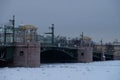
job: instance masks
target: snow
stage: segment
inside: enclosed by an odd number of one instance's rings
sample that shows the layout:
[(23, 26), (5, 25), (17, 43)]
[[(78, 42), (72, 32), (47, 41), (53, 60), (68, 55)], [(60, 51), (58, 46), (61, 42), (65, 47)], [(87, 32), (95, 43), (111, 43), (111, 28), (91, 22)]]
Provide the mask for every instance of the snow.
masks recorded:
[(10, 68), (6, 67), (4, 68), (0, 68), (0, 80), (120, 80), (120, 60), (116, 61), (106, 61), (100, 62), (84, 63), (71, 63), (55, 64), (42, 64), (40, 67), (36, 68), (26, 68), (22, 67)]

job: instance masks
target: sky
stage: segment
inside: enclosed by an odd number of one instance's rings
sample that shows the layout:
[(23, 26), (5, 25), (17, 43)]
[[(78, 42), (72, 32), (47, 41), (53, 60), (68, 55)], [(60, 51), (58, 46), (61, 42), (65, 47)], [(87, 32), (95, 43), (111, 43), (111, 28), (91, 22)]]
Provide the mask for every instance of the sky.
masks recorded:
[(16, 27), (17, 27), (22, 24), (31, 24), (37, 27), (38, 27), (38, 33), (42, 35), (46, 32), (48, 32), (50, 31), (48, 27), (52, 25), (50, 24), (55, 24), (55, 33), (56, 37), (58, 35), (70, 37), (79, 37), (82, 32), (85, 33), (83, 34), (90, 37), (94, 40), (93, 41), (99, 42), (102, 38), (104, 42), (111, 42), (117, 39), (120, 41), (120, 0), (0, 0), (0, 24), (4, 24), (5, 23), (10, 19), (12, 19), (12, 15), (15, 15), (16, 19), (16, 24), (15, 22)]

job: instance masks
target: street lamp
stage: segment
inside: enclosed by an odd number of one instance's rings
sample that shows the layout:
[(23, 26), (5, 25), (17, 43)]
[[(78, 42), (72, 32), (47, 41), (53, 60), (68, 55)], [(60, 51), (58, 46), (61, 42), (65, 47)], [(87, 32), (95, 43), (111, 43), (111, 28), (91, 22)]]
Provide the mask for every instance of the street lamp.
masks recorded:
[(52, 40), (51, 38), (51, 43), (54, 44), (54, 25), (53, 23), (51, 27), (48, 28), (51, 29), (51, 32), (45, 33), (46, 34), (51, 34)]

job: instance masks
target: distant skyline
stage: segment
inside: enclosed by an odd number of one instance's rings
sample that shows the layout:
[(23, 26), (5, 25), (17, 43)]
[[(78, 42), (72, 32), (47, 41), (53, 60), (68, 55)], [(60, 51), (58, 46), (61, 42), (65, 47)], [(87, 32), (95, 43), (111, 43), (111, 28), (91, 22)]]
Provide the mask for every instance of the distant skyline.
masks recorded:
[(55, 32), (56, 36), (58, 35), (70, 37), (79, 37), (82, 32), (84, 32), (84, 34), (91, 37), (94, 41), (99, 42), (102, 38), (103, 40), (103, 42), (111, 42), (117, 39), (120, 41), (120, 0), (0, 0), (0, 24), (2, 24), (8, 22), (9, 19), (12, 19), (12, 16), (15, 15), (16, 17), (16, 26), (20, 25), (21, 24), (31, 24), (39, 28), (38, 29), (39, 34), (44, 34), (44, 33), (49, 31), (49, 29), (48, 27), (52, 25), (50, 24), (55, 24)]

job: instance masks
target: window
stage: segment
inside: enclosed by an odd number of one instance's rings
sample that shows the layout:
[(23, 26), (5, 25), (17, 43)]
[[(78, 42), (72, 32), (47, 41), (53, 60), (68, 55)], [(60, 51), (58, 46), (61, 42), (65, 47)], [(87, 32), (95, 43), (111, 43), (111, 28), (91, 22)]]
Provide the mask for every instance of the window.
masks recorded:
[(81, 56), (84, 56), (84, 53), (81, 53)]
[(20, 51), (20, 56), (24, 56), (24, 52), (22, 51)]

